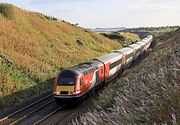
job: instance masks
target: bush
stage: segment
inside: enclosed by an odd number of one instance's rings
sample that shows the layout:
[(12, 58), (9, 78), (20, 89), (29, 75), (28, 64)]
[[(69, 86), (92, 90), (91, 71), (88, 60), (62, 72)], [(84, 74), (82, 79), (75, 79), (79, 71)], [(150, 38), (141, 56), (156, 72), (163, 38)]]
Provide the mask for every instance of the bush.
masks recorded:
[(14, 63), (13, 62), (8, 56), (3, 53), (0, 53), (0, 61), (1, 59), (9, 66), (10, 66)]
[(83, 45), (83, 40), (80, 38), (79, 37), (76, 41), (77, 44), (79, 45)]
[(126, 40), (125, 39), (125, 37), (118, 33), (114, 32), (108, 34), (106, 33), (102, 33), (102, 35), (109, 38), (110, 39), (115, 40), (119, 42)]
[(49, 20), (52, 20), (57, 21), (58, 19), (54, 17), (51, 16), (47, 16), (46, 14), (45, 18)]
[(12, 5), (8, 4), (0, 4), (0, 13), (5, 17), (8, 19), (12, 19), (14, 14), (13, 15), (13, 10)]

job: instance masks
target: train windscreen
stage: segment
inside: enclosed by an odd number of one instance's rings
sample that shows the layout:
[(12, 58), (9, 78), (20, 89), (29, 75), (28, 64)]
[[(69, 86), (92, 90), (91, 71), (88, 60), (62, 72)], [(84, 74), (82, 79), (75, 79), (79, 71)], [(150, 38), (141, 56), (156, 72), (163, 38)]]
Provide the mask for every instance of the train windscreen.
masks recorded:
[(65, 78), (60, 78), (58, 84), (58, 85), (63, 86), (61, 85), (68, 86), (74, 85), (74, 78), (68, 77), (63, 77)]

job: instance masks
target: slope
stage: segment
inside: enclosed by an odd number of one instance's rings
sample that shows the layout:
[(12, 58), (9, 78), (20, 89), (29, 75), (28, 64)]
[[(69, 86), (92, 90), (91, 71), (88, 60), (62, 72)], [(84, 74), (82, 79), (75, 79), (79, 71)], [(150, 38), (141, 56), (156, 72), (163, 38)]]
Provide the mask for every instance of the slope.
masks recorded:
[[(2, 108), (9, 105), (18, 103), (29, 97), (39, 94), (52, 89), (52, 82), (44, 84), (38, 84), (52, 78), (57, 75), (60, 70), (85, 61), (101, 55), (121, 47), (122, 46), (118, 43), (93, 32), (88, 31), (82, 28), (66, 22), (64, 21), (60, 21), (53, 17), (49, 17), (39, 13), (31, 12), (26, 11), (9, 4), (0, 4), (0, 72), (0, 107)], [(7, 100), (5, 97), (9, 95), (13, 95), (16, 91), (17, 92), (24, 90), (37, 85), (36, 89), (27, 92), (15, 97), (11, 96)]]

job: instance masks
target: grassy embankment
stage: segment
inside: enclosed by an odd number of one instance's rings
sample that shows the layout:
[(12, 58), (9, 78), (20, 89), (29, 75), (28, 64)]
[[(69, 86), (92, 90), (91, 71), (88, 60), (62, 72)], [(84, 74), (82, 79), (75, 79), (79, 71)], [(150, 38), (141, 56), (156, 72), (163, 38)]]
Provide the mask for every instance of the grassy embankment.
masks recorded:
[(180, 124), (180, 98), (180, 85), (179, 87), (180, 79), (180, 50), (179, 52), (180, 44), (180, 28), (179, 30), (159, 36), (155, 39), (156, 45), (153, 49), (146, 53), (145, 58), (137, 65), (132, 67), (128, 70), (126, 70), (117, 82), (109, 84), (96, 100), (94, 100), (93, 106), (89, 107), (88, 111), (72, 121), (71, 120), (71, 124), (96, 124), (110, 125), (127, 124), (165, 124), (171, 124), (176, 125)]
[[(17, 104), (23, 102), (23, 101), (39, 94), (43, 93), (52, 89), (53, 82), (52, 82), (51, 78), (55, 77), (60, 70), (85, 61), (112, 51), (121, 47), (119, 43), (106, 38), (103, 36), (93, 32), (88, 31), (80, 27), (71, 24), (64, 21), (60, 21), (55, 18), (46, 16), (42, 14), (33, 12), (29, 12), (18, 8), (12, 5), (6, 4), (0, 4), (0, 112), (7, 107), (12, 107)], [(27, 90), (22, 93), (20, 92), (23, 90)], [(18, 93), (17, 95), (14, 93)]]

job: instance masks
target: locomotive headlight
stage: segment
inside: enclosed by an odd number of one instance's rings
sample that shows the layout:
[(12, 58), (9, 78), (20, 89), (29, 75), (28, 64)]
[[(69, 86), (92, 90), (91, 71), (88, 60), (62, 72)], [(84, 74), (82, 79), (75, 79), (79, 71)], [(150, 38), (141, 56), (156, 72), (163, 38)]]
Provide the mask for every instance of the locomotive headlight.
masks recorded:
[(76, 91), (76, 94), (78, 94), (82, 91)]
[(61, 92), (55, 91), (54, 94), (59, 94)]
[(78, 94), (82, 91), (77, 91), (72, 94), (76, 95), (74, 94)]

